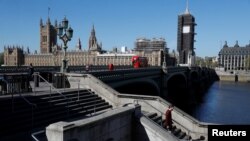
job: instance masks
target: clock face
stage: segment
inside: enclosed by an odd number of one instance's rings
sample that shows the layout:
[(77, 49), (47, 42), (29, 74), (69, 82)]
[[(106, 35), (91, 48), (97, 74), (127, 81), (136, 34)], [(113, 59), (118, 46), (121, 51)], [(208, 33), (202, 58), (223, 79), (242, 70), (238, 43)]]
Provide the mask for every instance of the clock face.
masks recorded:
[(190, 31), (190, 26), (183, 26), (183, 33), (189, 33)]

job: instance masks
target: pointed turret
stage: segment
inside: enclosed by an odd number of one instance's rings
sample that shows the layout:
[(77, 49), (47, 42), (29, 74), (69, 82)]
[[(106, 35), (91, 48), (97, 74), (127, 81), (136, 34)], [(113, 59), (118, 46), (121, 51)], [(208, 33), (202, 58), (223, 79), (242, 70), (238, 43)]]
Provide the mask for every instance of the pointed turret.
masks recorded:
[(48, 16), (47, 23), (48, 24), (50, 25), (51, 21), (50, 23), (50, 18)]
[(91, 36), (95, 37), (93, 36), (95, 36), (95, 31), (94, 24), (93, 24), (91, 32)]
[(43, 26), (43, 22), (41, 17), (40, 20), (40, 26)]
[(89, 40), (89, 49), (93, 48), (95, 45), (96, 43), (97, 45), (97, 40), (95, 35), (95, 31), (94, 24), (91, 31), (91, 34)]
[(186, 5), (186, 9), (184, 14), (190, 14), (189, 7), (189, 1), (187, 0)]
[(48, 6), (48, 15), (47, 24), (50, 24), (50, 8)]
[(77, 43), (76, 50), (80, 51), (78, 50), (82, 50), (81, 46), (82, 48), (81, 43), (80, 37), (78, 40), (78, 45)]
[(94, 24), (91, 31), (91, 34), (89, 40), (89, 50), (91, 51), (95, 51), (100, 52), (101, 50), (101, 48), (97, 41), (97, 37), (96, 39)]
[(30, 54), (30, 51), (28, 46), (27, 49), (27, 54)]
[(226, 40), (225, 43), (223, 47), (223, 48), (227, 48), (228, 47), (227, 42)]
[(234, 47), (239, 47), (238, 40), (236, 40), (236, 43)]
[(55, 27), (57, 27), (58, 23), (57, 25), (57, 20), (55, 20)]
[(102, 48), (102, 42), (100, 42), (100, 48)]

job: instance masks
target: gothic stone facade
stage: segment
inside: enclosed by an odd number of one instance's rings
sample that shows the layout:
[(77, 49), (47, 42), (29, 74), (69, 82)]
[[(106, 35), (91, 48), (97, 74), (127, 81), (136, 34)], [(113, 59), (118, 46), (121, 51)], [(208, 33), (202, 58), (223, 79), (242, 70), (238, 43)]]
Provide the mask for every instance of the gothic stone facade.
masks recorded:
[[(88, 51), (82, 51), (81, 46), (80, 38), (75, 51), (67, 51), (68, 66), (74, 65), (75, 66), (91, 64), (92, 65), (107, 65), (112, 62), (115, 65), (132, 65), (131, 60), (132, 56), (136, 55), (145, 56), (149, 59), (149, 65), (154, 66), (161, 66), (163, 59), (163, 51), (166, 46), (166, 43), (164, 39), (154, 39), (144, 46), (139, 44), (143, 44), (144, 40), (137, 39), (135, 45), (136, 43), (135, 50), (131, 53), (122, 53), (116, 52), (110, 53), (106, 53), (102, 49), (102, 45), (98, 43), (95, 32), (94, 25), (90, 35), (89, 42), (89, 46)], [(18, 66), (23, 65), (28, 66), (31, 62), (35, 66), (60, 66), (63, 56), (63, 52), (60, 46), (57, 45), (57, 37), (56, 32), (57, 22), (55, 22), (55, 25), (52, 25), (49, 18), (48, 19), (45, 25), (41, 19), (40, 24), (40, 54), (35, 53), (31, 54), (29, 51), (25, 51), (19, 47), (5, 47), (4, 52), (4, 64), (8, 66)]]
[(13, 47), (8, 46), (6, 47), (4, 47), (4, 65), (9, 66), (20, 66), (24, 64), (24, 55), (23, 48), (16, 46), (18, 47), (12, 46)]

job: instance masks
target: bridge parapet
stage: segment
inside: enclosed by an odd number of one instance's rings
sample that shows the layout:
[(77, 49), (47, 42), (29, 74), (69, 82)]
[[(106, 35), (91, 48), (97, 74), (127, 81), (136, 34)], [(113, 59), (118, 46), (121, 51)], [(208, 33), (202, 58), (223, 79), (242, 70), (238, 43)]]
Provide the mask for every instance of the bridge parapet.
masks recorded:
[(197, 66), (193, 66), (195, 67), (190, 67), (190, 70), (195, 71), (196, 71), (200, 72), (202, 68)]
[(13, 66), (3, 66), (5, 67), (1, 66), (0, 69), (0, 73), (15, 73), (20, 72), (18, 73), (28, 72), (28, 67), (26, 66), (19, 66), (21, 67)]
[[(5, 67), (0, 67), (0, 73), (25, 73), (29, 71), (29, 67), (27, 66), (3, 66)], [(58, 72), (60, 69), (60, 67), (58, 66), (35, 66), (33, 67), (35, 72)]]
[[(1, 66), (0, 69), (0, 73), (7, 73), (28, 72), (29, 70), (28, 66)], [(34, 66), (33, 65), (34, 71), (39, 72), (59, 72), (60, 70), (60, 66)], [(83, 66), (68, 66), (68, 71), (71, 72), (85, 72), (85, 65), (81, 65)], [(90, 69), (90, 71), (99, 71), (108, 70), (108, 66), (107, 65), (93, 66), (91, 64)], [(130, 65), (126, 65), (128, 66), (115, 66), (115, 69), (117, 70), (124, 69), (128, 69), (133, 67)]]
[(190, 69), (187, 67), (168, 67), (167, 69), (167, 73), (171, 73), (182, 72), (186, 72)]
[(111, 71), (93, 72), (90, 73), (99, 79), (105, 82), (110, 81), (119, 80), (123, 80), (131, 78), (137, 78), (150, 76), (159, 75), (160, 77), (161, 71), (160, 67), (156, 67), (154, 68), (150, 68), (130, 69), (121, 70)]
[(29, 82), (30, 76), (26, 73), (11, 73), (9, 74), (0, 74), (0, 94), (11, 94), (27, 92), (31, 91)]
[[(83, 66), (69, 66), (68, 69), (69, 72), (85, 72), (86, 65), (81, 65)], [(108, 66), (106, 65), (100, 65), (96, 66), (90, 65), (89, 67), (89, 71), (93, 70), (96, 71), (103, 71), (108, 70)], [(114, 66), (115, 71), (116, 70), (127, 69), (133, 68), (133, 66), (129, 65), (120, 65), (122, 66), (116, 65), (118, 66)]]

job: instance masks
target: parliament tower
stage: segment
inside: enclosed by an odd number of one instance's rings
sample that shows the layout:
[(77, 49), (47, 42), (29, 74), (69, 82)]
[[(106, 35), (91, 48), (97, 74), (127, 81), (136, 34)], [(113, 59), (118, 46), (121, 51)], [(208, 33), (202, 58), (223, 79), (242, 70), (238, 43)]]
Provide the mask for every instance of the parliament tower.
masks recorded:
[(189, 56), (193, 56), (195, 54), (194, 51), (194, 41), (195, 43), (194, 37), (196, 33), (195, 32), (195, 27), (196, 25), (194, 15), (193, 17), (189, 11), (188, 4), (188, 0), (186, 8), (185, 13), (178, 16), (178, 24), (177, 41), (177, 49), (179, 53), (179, 64), (188, 64), (188, 62)]
[(52, 25), (50, 21), (50, 18), (48, 17), (47, 21), (44, 25), (42, 19), (40, 21), (40, 53), (44, 54), (45, 53), (52, 53), (52, 47), (55, 45), (57, 45), (57, 21), (55, 21), (55, 25)]

